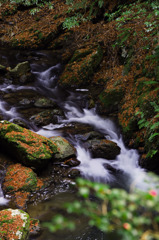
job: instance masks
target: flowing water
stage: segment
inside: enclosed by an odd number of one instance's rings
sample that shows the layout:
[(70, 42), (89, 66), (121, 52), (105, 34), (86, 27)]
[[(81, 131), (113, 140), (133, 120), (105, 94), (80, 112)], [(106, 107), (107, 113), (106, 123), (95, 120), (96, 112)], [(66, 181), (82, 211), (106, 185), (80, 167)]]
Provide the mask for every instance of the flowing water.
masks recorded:
[[(88, 93), (88, 89), (77, 89), (74, 92), (61, 89), (57, 84), (58, 76), (62, 69), (61, 65), (57, 63), (51, 66), (42, 63), (40, 64), (35, 61), (39, 60), (39, 56), (43, 55), (47, 59), (52, 58), (47, 54), (42, 52), (34, 53), (34, 60), (31, 64), (32, 71), (36, 78), (35, 84), (28, 86), (13, 85), (8, 81), (0, 85), (0, 90), (6, 93), (13, 91), (15, 92), (21, 89), (30, 89), (35, 90), (44, 96), (54, 100), (63, 110), (65, 114), (65, 118), (63, 119), (59, 118), (59, 122), (56, 124), (50, 124), (37, 130), (37, 133), (44, 136), (49, 137), (56, 135), (61, 135), (61, 132), (57, 129), (75, 122), (88, 124), (92, 126), (94, 130), (104, 134), (106, 139), (114, 141), (121, 148), (121, 152), (116, 159), (109, 161), (107, 159), (99, 158), (92, 158), (90, 152), (81, 145), (80, 142), (76, 136), (69, 136), (69, 138), (77, 150), (77, 158), (81, 163), (77, 168), (79, 169), (83, 177), (95, 181), (108, 183), (114, 186), (122, 187), (127, 189), (133, 186), (143, 189), (148, 188), (144, 181), (146, 174), (144, 170), (139, 167), (138, 163), (139, 155), (137, 151), (133, 149), (128, 149), (125, 145), (119, 130), (113, 121), (108, 118), (99, 116), (96, 112), (96, 109), (88, 109), (85, 99)], [(28, 206), (28, 210), (32, 215), (34, 217), (45, 220), (50, 219), (53, 213), (51, 209), (55, 209), (61, 206), (62, 202), (73, 201), (74, 198), (72, 192), (68, 189), (66, 184), (57, 189), (51, 198), (37, 204), (37, 206), (34, 204)], [(66, 234), (65, 239), (71, 240), (76, 239), (84, 240), (94, 239), (106, 239), (102, 233), (99, 233), (97, 238), (94, 229), (89, 230), (85, 219), (81, 219), (83, 230), (79, 227), (75, 235)], [(4, 100), (0, 100), (0, 111), (4, 118), (11, 121), (15, 118), (24, 119), (23, 115), (20, 114), (17, 106), (9, 106)], [(42, 240), (56, 239), (58, 240), (63, 239), (63, 236), (50, 235), (45, 232), (37, 239)], [(115, 169), (119, 170), (119, 174), (114, 174), (105, 167), (106, 162)], [(0, 205), (7, 204), (8, 201), (4, 198), (1, 187), (0, 186)], [(15, 62), (26, 60), (18, 54), (13, 57), (17, 59)], [(8, 58), (4, 54), (1, 53), (1, 56)], [(36, 129), (31, 125), (32, 130)]]

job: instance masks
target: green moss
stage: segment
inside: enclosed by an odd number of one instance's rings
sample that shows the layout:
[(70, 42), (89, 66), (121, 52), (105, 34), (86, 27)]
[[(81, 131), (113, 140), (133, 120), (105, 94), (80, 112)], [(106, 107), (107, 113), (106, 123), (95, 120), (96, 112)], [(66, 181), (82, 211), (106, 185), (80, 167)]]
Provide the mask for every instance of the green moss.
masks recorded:
[(14, 186), (9, 186), (5, 189), (8, 191), (10, 191), (14, 190)]
[(92, 46), (91, 48), (87, 49), (83, 48), (79, 50), (75, 51), (75, 52), (72, 58), (66, 67), (64, 72), (60, 79), (60, 84), (63, 86), (68, 86), (72, 85), (77, 87), (78, 86), (85, 86), (90, 82), (91, 78), (99, 65), (101, 61), (103, 56), (103, 52), (101, 47), (99, 46)]
[(79, 62), (83, 59), (81, 58), (84, 58), (88, 55), (92, 53), (92, 50), (86, 50), (88, 51), (81, 52), (78, 50), (76, 51), (75, 52), (72, 58), (69, 62), (69, 64), (73, 63), (74, 61)]
[(106, 91), (104, 91), (99, 95), (99, 99), (102, 104), (105, 108), (109, 110), (110, 108), (113, 112), (113, 110), (117, 110), (117, 108), (121, 101), (123, 97), (124, 96), (123, 91), (120, 87), (119, 89), (113, 89)]
[(10, 153), (17, 159), (21, 162), (28, 166), (33, 166), (37, 168), (41, 166), (44, 166), (47, 162), (47, 161), (52, 159), (54, 154), (57, 152), (57, 146), (52, 142), (48, 139), (37, 134), (31, 131), (21, 127), (15, 124), (5, 121), (4, 122), (0, 122), (0, 139), (1, 143), (4, 147), (10, 149)]

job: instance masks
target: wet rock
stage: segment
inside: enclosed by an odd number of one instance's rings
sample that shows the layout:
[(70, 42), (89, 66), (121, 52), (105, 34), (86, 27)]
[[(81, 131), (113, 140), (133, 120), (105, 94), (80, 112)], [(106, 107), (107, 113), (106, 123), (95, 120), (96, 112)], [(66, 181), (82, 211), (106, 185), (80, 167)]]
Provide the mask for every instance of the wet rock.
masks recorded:
[(82, 135), (89, 132), (93, 131), (93, 127), (87, 124), (79, 123), (73, 123), (69, 124), (65, 126), (62, 128), (58, 128), (58, 131), (63, 133), (63, 134), (67, 136), (67, 135), (71, 134), (72, 135)]
[(104, 136), (100, 133), (95, 131), (91, 131), (87, 133), (86, 133), (82, 135), (81, 134), (81, 139), (82, 141), (86, 141), (94, 139), (103, 139)]
[(75, 158), (71, 158), (67, 160), (64, 162), (64, 165), (66, 165), (70, 167), (75, 167), (79, 165), (80, 165), (80, 161)]
[(51, 137), (50, 139), (57, 147), (57, 151), (54, 156), (54, 159), (57, 161), (64, 161), (64, 160), (75, 156), (76, 155), (76, 151), (74, 147), (64, 138), (59, 136), (54, 136), (56, 137)]
[(113, 166), (107, 163), (103, 164), (103, 165), (105, 168), (106, 169), (113, 173), (118, 173), (116, 172), (120, 171)]
[(30, 105), (32, 105), (33, 106), (35, 101), (36, 101), (43, 96), (40, 95), (42, 94), (40, 94), (36, 91), (32, 89), (23, 89), (19, 90), (15, 92), (6, 93), (3, 97), (6, 102), (12, 105), (15, 105), (27, 107)]
[(72, 169), (67, 172), (66, 177), (73, 178), (73, 179), (80, 176), (80, 171), (77, 169)]
[(6, 69), (8, 70), (7, 77), (11, 77), (10, 76), (13, 78), (13, 82), (16, 83), (25, 83), (32, 82), (34, 80), (34, 76), (31, 72), (31, 70), (30, 65), (28, 61), (20, 63), (18, 63), (15, 68), (11, 69), (10, 67)]
[(50, 123), (57, 124), (61, 116), (62, 119), (64, 115), (62, 111), (62, 110), (55, 109), (53, 110), (46, 110), (42, 112), (38, 113), (40, 114), (33, 115), (30, 119), (35, 125), (40, 126), (44, 126), (50, 124)]
[(26, 98), (22, 99), (19, 103), (20, 105), (27, 106), (32, 104), (32, 101)]
[(34, 105), (35, 107), (44, 108), (49, 108), (56, 107), (57, 106), (55, 102), (53, 100), (43, 97), (44, 98), (40, 98), (35, 101)]
[(2, 239), (13, 239), (24, 240), (28, 239), (29, 230), (30, 226), (30, 219), (29, 215), (25, 212), (21, 210), (17, 209), (6, 209), (1, 211), (0, 212), (0, 216), (1, 222), (0, 227), (0, 231)]
[(94, 73), (95, 70), (99, 65), (102, 59), (103, 55), (102, 50), (100, 46), (94, 46), (90, 47), (85, 47), (81, 48), (76, 51), (75, 52), (73, 56), (67, 65), (61, 77), (59, 82), (61, 86), (68, 87), (78, 87), (85, 86), (89, 83), (91, 78)]
[(17, 118), (13, 119), (13, 123), (18, 125), (24, 128), (28, 128), (27, 123), (26, 125), (26, 121), (25, 123), (22, 119), (17, 119), (19, 118), (15, 119)]
[(9, 149), (10, 156), (11, 155), (20, 162), (21, 162), (26, 166), (34, 167), (38, 169), (48, 165), (49, 160), (53, 159), (55, 153), (57, 153), (57, 148), (56, 144), (52, 141), (45, 137), (43, 137), (31, 131), (14, 124), (7, 121), (1, 121), (0, 124), (0, 138), (1, 148), (2, 146), (4, 151)]
[(104, 158), (110, 160), (111, 160), (115, 159), (118, 154), (120, 154), (120, 147), (114, 142), (109, 140), (103, 139), (102, 140), (94, 139), (95, 140), (90, 140), (86, 142), (85, 146), (89, 149), (91, 153), (93, 158)]

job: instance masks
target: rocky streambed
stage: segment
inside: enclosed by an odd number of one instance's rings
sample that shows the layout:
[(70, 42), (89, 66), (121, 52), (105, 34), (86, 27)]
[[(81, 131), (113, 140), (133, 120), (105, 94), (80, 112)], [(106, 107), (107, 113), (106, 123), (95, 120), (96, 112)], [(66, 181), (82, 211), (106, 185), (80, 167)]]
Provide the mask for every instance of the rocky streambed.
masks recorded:
[[(89, 89), (74, 88), (74, 92), (70, 89), (64, 89), (61, 85), (61, 79), (59, 87), (58, 80), (63, 68), (58, 58), (52, 53), (44, 51), (30, 52), (18, 52), (6, 53), (6, 51), (1, 51), (0, 80), (0, 147), (1, 151), (0, 160), (0, 165), (2, 174), (1, 179), (2, 192), (0, 191), (1, 214), (3, 218), (7, 210), (7, 220), (12, 219), (15, 210), (17, 215), (16, 220), (20, 218), (18, 214), (27, 214), (21, 211), (12, 209), (21, 209), (29, 213), (30, 217), (28, 215), (22, 218), (28, 219), (26, 224), (25, 231), (21, 230), (21, 234), (14, 232), (17, 239), (53, 239), (53, 235), (49, 235), (46, 231), (40, 232), (37, 220), (44, 221), (48, 220), (59, 211), (61, 211), (61, 205), (66, 201), (72, 201), (74, 189), (70, 188), (70, 183), (74, 183), (75, 179), (80, 176), (87, 178), (94, 181), (108, 182), (113, 186), (128, 188), (130, 184), (140, 176), (139, 186), (142, 186), (142, 180), (145, 176), (144, 172), (138, 165), (138, 160), (139, 156), (136, 150), (126, 148), (119, 130), (111, 119), (106, 117), (100, 117), (97, 113), (95, 104), (89, 93)], [(78, 234), (81, 235), (80, 231), (71, 237), (70, 232), (65, 239), (91, 239), (89, 238), (78, 238)], [(87, 228), (86, 220), (82, 219), (83, 225), (83, 230)], [(6, 223), (4, 219), (4, 223), (0, 228), (1, 232)], [(62, 236), (57, 235), (54, 239), (62, 239)], [(6, 235), (8, 239), (12, 235)], [(34, 233), (29, 235), (29, 231)]]

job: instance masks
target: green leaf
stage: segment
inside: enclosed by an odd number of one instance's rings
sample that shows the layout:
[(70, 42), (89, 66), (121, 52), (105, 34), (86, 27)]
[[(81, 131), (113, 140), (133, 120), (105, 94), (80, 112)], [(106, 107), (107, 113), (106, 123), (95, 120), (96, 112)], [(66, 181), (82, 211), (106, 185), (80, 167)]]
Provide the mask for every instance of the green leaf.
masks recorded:
[(155, 133), (149, 137), (149, 141), (152, 141), (155, 136), (159, 136), (159, 133)]
[(152, 84), (158, 84), (158, 82), (156, 81), (147, 81), (143, 83), (147, 85)]
[(153, 124), (150, 128), (150, 130), (151, 130), (155, 129), (159, 127), (159, 122), (157, 122)]

